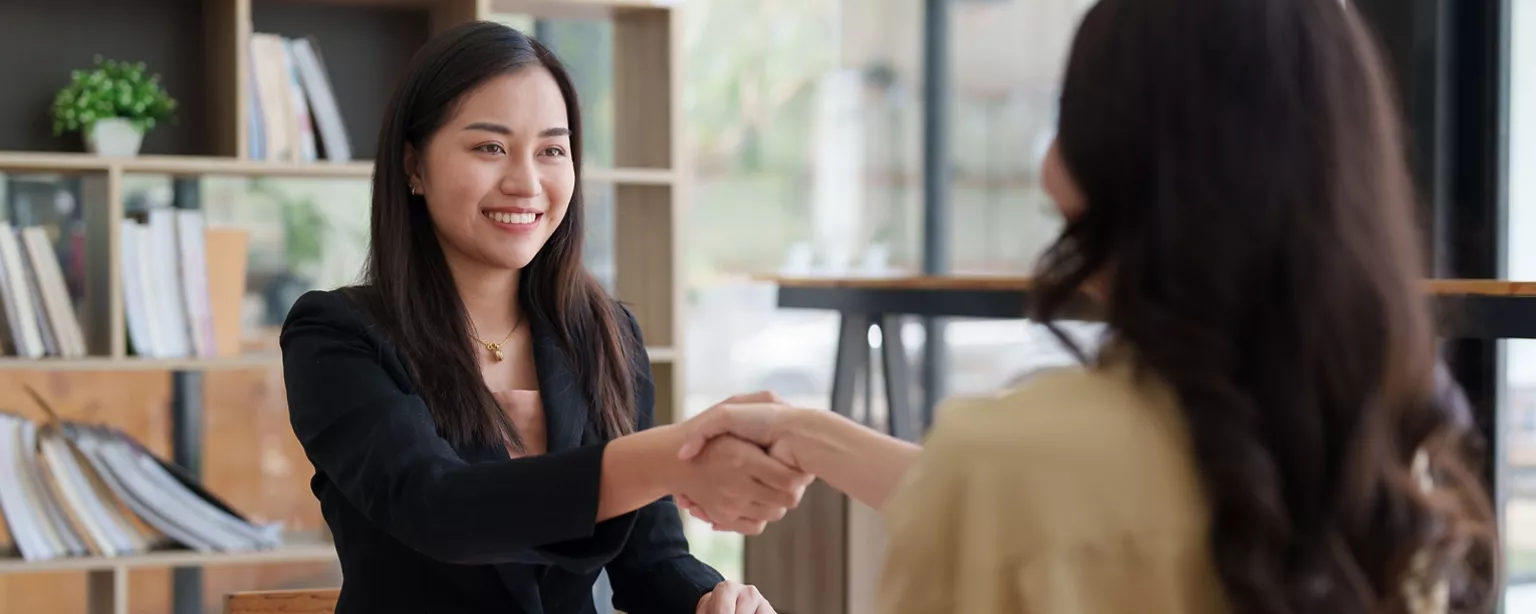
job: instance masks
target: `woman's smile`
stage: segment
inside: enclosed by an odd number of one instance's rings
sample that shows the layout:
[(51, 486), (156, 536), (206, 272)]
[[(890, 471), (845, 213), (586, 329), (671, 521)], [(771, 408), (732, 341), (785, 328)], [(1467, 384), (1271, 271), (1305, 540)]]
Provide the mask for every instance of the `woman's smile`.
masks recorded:
[(530, 232), (537, 229), (544, 217), (544, 213), (533, 210), (521, 208), (482, 209), (482, 216), (498, 230), (505, 232), (520, 234)]

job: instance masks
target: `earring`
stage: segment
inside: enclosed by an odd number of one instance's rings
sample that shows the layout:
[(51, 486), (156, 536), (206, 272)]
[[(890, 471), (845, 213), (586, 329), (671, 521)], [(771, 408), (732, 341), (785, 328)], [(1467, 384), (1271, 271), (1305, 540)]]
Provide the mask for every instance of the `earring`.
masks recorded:
[(414, 182), (411, 183), (409, 183), (409, 187), (411, 195), (415, 196), (420, 194), (418, 188)]

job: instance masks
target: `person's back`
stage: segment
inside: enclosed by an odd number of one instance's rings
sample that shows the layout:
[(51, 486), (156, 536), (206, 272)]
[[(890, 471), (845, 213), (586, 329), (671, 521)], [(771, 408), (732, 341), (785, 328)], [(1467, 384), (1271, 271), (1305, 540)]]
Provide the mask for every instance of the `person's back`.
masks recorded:
[[(1135, 381), (1124, 362), (1096, 368), (1061, 368), (1035, 375), (1017, 387), (991, 396), (951, 400), (942, 407), (939, 423), (925, 443), (922, 462), (906, 476), (908, 483), (887, 505), (886, 522), (893, 536), (879, 593), (886, 612), (1067, 612), (1075, 613), (1176, 612), (1187, 614), (1222, 614), (1227, 611), (1209, 548), (1210, 520), (1184, 426), (1171, 390), (1154, 381)], [(908, 501), (909, 496), (939, 500)]]

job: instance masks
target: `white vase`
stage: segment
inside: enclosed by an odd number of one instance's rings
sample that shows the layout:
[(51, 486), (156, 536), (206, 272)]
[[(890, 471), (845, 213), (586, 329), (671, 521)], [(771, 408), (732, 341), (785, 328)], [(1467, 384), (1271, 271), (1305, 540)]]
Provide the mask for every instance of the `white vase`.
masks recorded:
[(128, 120), (123, 118), (108, 118), (95, 121), (85, 134), (86, 145), (89, 152), (104, 156), (136, 156), (142, 143), (143, 133)]

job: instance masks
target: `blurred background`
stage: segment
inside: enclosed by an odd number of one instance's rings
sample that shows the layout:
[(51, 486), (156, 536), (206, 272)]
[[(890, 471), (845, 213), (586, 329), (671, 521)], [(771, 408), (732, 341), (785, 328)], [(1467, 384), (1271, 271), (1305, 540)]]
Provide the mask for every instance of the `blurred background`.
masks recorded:
[[(924, 52), (935, 34), (924, 29), (924, 0), (689, 0), (685, 15), (683, 92), (692, 184), (685, 224), (685, 408), (694, 413), (736, 392), (769, 388), (800, 403), (825, 407), (829, 394), (837, 314), (776, 308), (774, 285), (753, 279), (764, 274), (816, 275), (921, 273), (923, 257)], [(953, 274), (1023, 275), (1059, 229), (1060, 220), (1038, 184), (1038, 164), (1052, 135), (1061, 69), (1076, 23), (1089, 0), (950, 0), (948, 29), (942, 39), (944, 119), (950, 145), (942, 204), (948, 208), (948, 235), (940, 240)], [(276, 326), (299, 291), (352, 282), (366, 247), (367, 181), (208, 178), (210, 221), (252, 227), (251, 284), (269, 288), (245, 310), (249, 319)], [(1497, 425), (1504, 452), (1497, 460), (1508, 479), (1503, 505), (1511, 591), (1536, 580), (1536, 341), (1503, 341)], [(954, 320), (946, 328), (945, 386), (953, 394), (986, 391), (1026, 372), (1069, 360), (1056, 340), (1025, 320)], [(587, 166), (613, 165), (613, 26), (607, 21), (544, 19), (509, 13), (497, 18), (535, 35), (557, 51), (578, 80), (587, 128)], [(1508, 81), (1508, 169), (1527, 168), (1536, 161), (1536, 2), (1513, 0), (1506, 18), (1512, 40), (1503, 59)], [(1503, 278), (1535, 280), (1536, 238), (1536, 174), (1509, 172)], [(614, 214), (600, 187), (589, 196), (588, 267), (612, 283)], [(700, 554), (731, 577), (740, 578), (742, 538), (694, 524), (689, 531)], [(172, 198), (168, 177), (136, 177), (134, 193), (148, 206)], [(925, 329), (913, 320), (903, 332), (910, 354), (920, 360)], [(1391, 28), (1407, 10), (1381, 11)]]
[[(766, 275), (894, 275), (929, 271), (974, 275), (1025, 275), (1062, 223), (1038, 184), (1038, 165), (1052, 136), (1062, 66), (1074, 29), (1089, 0), (688, 0), (681, 4), (682, 105), (687, 209), (682, 212), (682, 407), (690, 415), (734, 393), (768, 388), (810, 407), (828, 405), (838, 322), (833, 312), (780, 309)], [(1536, 281), (1536, 230), (1536, 174), (1517, 172), (1536, 164), (1536, 0), (1457, 3), (1447, 0), (1358, 1), (1380, 37), (1397, 76), (1436, 240), (1437, 274)], [(247, 229), (249, 242), (242, 328), (247, 351), (273, 350), (276, 330), (299, 293), (355, 282), (368, 245), (369, 177), (237, 177), (211, 173), (194, 179), (208, 225)], [(280, 520), (296, 531), (321, 525), (307, 482), (311, 472), (286, 423), (280, 372), (271, 368), (254, 374), (211, 373), (206, 384), (208, 440), (224, 446), (208, 450), (204, 474), (210, 485), (259, 520)], [(1536, 340), (1448, 345), (1447, 352), (1479, 410), (1490, 441), (1508, 562), (1508, 612), (1536, 612)], [(950, 395), (986, 392), (1037, 369), (1068, 363), (1069, 355), (1053, 336), (1029, 321), (955, 319), (943, 326), (943, 358), (923, 384)], [(551, 45), (577, 78), (584, 118), (588, 168), (614, 167), (614, 27), (606, 19), (542, 19), (508, 11), (495, 16)], [(88, 419), (105, 404), (122, 404), (151, 449), (167, 450), (169, 381), (32, 373), (25, 379), (55, 391)], [(58, 237), (77, 236), (87, 222), (69, 174), (0, 170), (0, 201), (16, 225), (44, 225)], [(612, 288), (616, 271), (614, 187), (597, 184), (588, 189), (587, 266)], [(206, 597), (231, 588), (334, 585), (330, 566), (209, 570)], [(123, 208), (130, 216), (171, 205), (189, 183), (148, 171), (124, 175)], [(690, 521), (688, 529), (696, 553), (731, 578), (742, 579), (743, 539)], [(134, 611), (164, 611), (165, 571), (134, 571)], [(49, 611), (58, 595), (35, 597), (20, 582), (0, 583), (0, 611)], [(914, 363), (922, 363), (929, 329), (913, 319), (900, 332)], [(92, 0), (62, 0), (63, 10), (117, 19), (121, 6)], [(50, 3), (2, 0), (0, 25)], [(1073, 324), (1070, 333), (1090, 339), (1094, 326)], [(272, 14), (285, 2), (256, 0)]]

